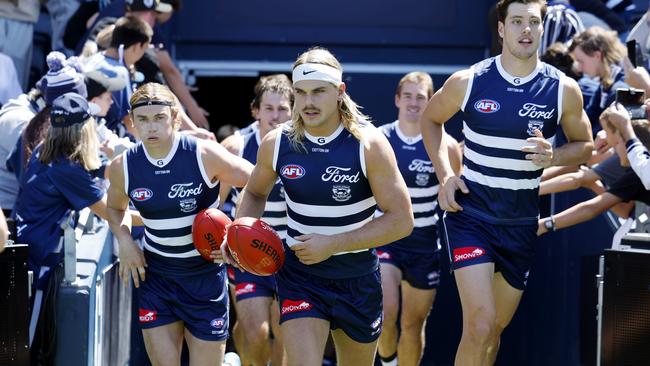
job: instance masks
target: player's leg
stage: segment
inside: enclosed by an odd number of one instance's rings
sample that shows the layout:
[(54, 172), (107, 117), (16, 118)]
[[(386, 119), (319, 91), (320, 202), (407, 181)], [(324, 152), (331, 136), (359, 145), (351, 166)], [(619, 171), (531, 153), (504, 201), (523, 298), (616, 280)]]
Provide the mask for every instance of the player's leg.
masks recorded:
[(278, 301), (274, 299), (271, 304), (270, 312), (271, 322), (271, 327), (273, 335), (273, 339), (271, 345), (272, 349), (271, 354), (271, 366), (286, 366), (287, 362), (286, 353), (284, 348), (281, 327), (279, 323), (280, 317), (280, 313)]
[(381, 359), (386, 362), (392, 362), (397, 352), (398, 336), (397, 319), (399, 311), (400, 288), (399, 288), (402, 276), (401, 272), (395, 265), (381, 262), (380, 266), (383, 296), (383, 325), (382, 332), (379, 338), (378, 345), (378, 352)]
[(283, 340), (287, 355), (287, 364), (290, 366), (318, 366), (322, 365), (323, 354), (329, 331), (329, 321), (318, 318), (296, 318), (284, 321), (281, 325), (281, 330), (284, 335)]
[(436, 289), (421, 289), (411, 286), (407, 281), (402, 281), (402, 302), (401, 325), (401, 332), (398, 345), (398, 358), (400, 366), (418, 365), (424, 348), (425, 340), (425, 335), (424, 333), (426, 321), (435, 298), (436, 293)]
[(239, 319), (238, 324), (244, 336), (243, 358), (253, 366), (262, 366), (267, 364), (270, 359), (271, 352), (270, 341), (270, 308), (272, 301), (272, 297), (258, 296), (237, 300), (236, 307)]
[(183, 334), (183, 321), (177, 321), (172, 323), (152, 328), (142, 330), (146, 351), (153, 366), (177, 366), (180, 362), (180, 357), (182, 348)]
[(226, 278), (226, 270), (224, 268), (213, 274), (203, 274), (177, 280), (180, 288), (177, 292), (174, 307), (174, 313), (184, 321), (184, 335), (188, 345), (190, 366), (209, 365), (222, 365), (226, 341), (228, 337), (229, 321), (229, 307), (228, 282)]
[(496, 308), (492, 284), (494, 273), (494, 263), (482, 263), (457, 269), (454, 272), (460, 297), (463, 317), (463, 328), (462, 335), (455, 359), (455, 366), (482, 366), (486, 360), (486, 351), (494, 334), (496, 326)]
[(500, 341), (500, 336), (504, 329), (511, 321), (520, 301), (523, 291), (513, 287), (506, 281), (501, 272), (497, 272), (494, 276), (492, 284), (496, 306), (496, 316), (495, 331), (488, 347), (487, 352), (487, 365), (493, 365), (496, 359)]
[(351, 338), (341, 329), (332, 330), (332, 335), (336, 349), (337, 359), (337, 365), (342, 366), (370, 366), (374, 365), (374, 359), (377, 348), (377, 340), (367, 343), (361, 343), (356, 341)]
[(190, 356), (190, 366), (222, 365), (225, 351), (225, 340), (221, 341), (209, 341), (198, 338), (191, 334), (186, 328), (185, 333), (185, 338), (188, 345)]

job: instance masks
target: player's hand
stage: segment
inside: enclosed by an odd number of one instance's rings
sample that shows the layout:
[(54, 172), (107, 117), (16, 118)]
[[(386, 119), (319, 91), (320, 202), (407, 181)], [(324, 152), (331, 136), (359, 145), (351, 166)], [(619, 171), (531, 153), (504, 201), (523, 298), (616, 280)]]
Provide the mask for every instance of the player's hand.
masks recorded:
[(531, 160), (534, 164), (543, 168), (546, 168), (552, 165), (553, 159), (553, 151), (551, 143), (545, 139), (542, 133), (539, 129), (534, 129), (535, 137), (528, 138), (527, 142), (532, 144), (523, 147), (520, 151), (530, 153), (525, 156), (526, 160)]
[(455, 192), (458, 190), (465, 194), (469, 194), (469, 191), (463, 180), (457, 176), (451, 176), (444, 181), (441, 185), (439, 192), (438, 199), (440, 206), (441, 210), (452, 212), (461, 211), (464, 209), (455, 201)]
[(537, 236), (543, 235), (543, 234), (547, 233), (547, 230), (544, 225), (544, 221), (548, 219), (539, 219), (538, 221), (538, 225)]
[(332, 240), (332, 236), (317, 234), (307, 234), (295, 237), (295, 239), (301, 241), (301, 243), (293, 244), (290, 248), (303, 264), (310, 265), (319, 263), (331, 257), (334, 253), (334, 244)]
[(119, 261), (120, 259), (119, 272), (120, 276), (126, 285), (128, 283), (130, 276), (133, 280), (135, 288), (139, 288), (140, 280), (145, 282), (145, 268), (147, 265), (143, 252), (133, 240), (129, 240), (128, 242), (119, 244)]
[(227, 242), (227, 236), (225, 236), (219, 250), (215, 250), (211, 252), (210, 257), (213, 259), (214, 263), (223, 263), (228, 264), (239, 269), (241, 268), (237, 260), (232, 255), (228, 247)]

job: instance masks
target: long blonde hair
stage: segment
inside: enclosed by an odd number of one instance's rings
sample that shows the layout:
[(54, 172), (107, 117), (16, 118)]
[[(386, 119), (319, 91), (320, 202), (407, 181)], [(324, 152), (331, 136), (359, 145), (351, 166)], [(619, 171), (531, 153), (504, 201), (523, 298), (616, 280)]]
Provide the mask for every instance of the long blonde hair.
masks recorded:
[[(346, 92), (345, 92), (337, 104), (338, 113), (344, 127), (358, 140), (364, 144), (364, 140), (361, 128), (371, 123), (370, 118), (359, 111), (361, 107), (354, 102)], [(309, 63), (323, 64), (337, 69), (343, 71), (342, 67), (334, 55), (324, 48), (314, 47), (303, 53), (298, 57), (293, 66), (293, 69), (302, 64)], [(292, 121), (291, 125), (287, 127), (287, 135), (293, 147), (297, 149), (303, 146), (303, 141), (305, 133), (304, 126), (304, 122), (294, 103), (292, 115)]]
[(600, 51), (604, 68), (604, 75), (600, 75), (602, 85), (606, 90), (614, 83), (611, 74), (611, 65), (617, 64), (623, 61), (627, 53), (627, 48), (618, 38), (616, 31), (609, 31), (597, 26), (593, 26), (580, 33), (575, 35), (568, 51), (573, 52), (578, 46), (587, 56), (592, 56), (595, 52)]
[(89, 171), (98, 169), (101, 165), (99, 154), (99, 143), (96, 130), (97, 126), (94, 118), (90, 117), (85, 122), (63, 127), (58, 127), (50, 126), (39, 157), (40, 162), (44, 164), (49, 164), (56, 159), (62, 156), (66, 157), (70, 161), (78, 162), (85, 170)]
[[(173, 126), (176, 131), (180, 129), (181, 121), (180, 104), (177, 98), (167, 86), (157, 83), (147, 83), (139, 87), (133, 94), (130, 99), (129, 104), (132, 106), (141, 103), (151, 102), (149, 101), (171, 103), (170, 110), (171, 108), (171, 116), (173, 120)], [(129, 113), (132, 120), (133, 120), (133, 109)]]

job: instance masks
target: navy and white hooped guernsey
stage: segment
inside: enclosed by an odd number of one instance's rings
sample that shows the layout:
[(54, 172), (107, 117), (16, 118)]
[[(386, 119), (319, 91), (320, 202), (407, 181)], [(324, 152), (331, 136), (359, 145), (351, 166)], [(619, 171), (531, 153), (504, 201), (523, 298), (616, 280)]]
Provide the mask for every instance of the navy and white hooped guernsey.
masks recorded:
[[(288, 220), (286, 245), (291, 246), (300, 242), (294, 238), (300, 235), (312, 233), (330, 235), (351, 231), (361, 227), (373, 219), (376, 203), (366, 175), (364, 146), (352, 134), (341, 126), (329, 137), (315, 137), (306, 133), (303, 142), (304, 149), (297, 150), (292, 146), (284, 128), (276, 140), (273, 161), (273, 167), (281, 179), (284, 186)], [(378, 260), (374, 249), (370, 250), (366, 249), (352, 252), (337, 253), (324, 261), (313, 265), (305, 265), (300, 262), (291, 249), (287, 249), (285, 266), (324, 278), (335, 279), (353, 278), (372, 273), (378, 269)], [(362, 128), (375, 128), (368, 126)]]
[(538, 190), (543, 169), (525, 158), (525, 154), (520, 148), (531, 144), (525, 140), (534, 136), (534, 129), (539, 129), (547, 140), (553, 142), (561, 116), (564, 80), (566, 76), (555, 68), (540, 61), (534, 71), (526, 77), (515, 77), (507, 73), (501, 64), (501, 58), (497, 56), (475, 64), (470, 69), (472, 76), (469, 80), (465, 97), (461, 107), (464, 120), (463, 129), (465, 140), (462, 178), (469, 189), (469, 194), (456, 193), (456, 198), (466, 213), (489, 223), (503, 225), (536, 225), (539, 214), (538, 205)]
[[(274, 187), (268, 196), (264, 212), (261, 218), (262, 220), (273, 227), (283, 241), (286, 237), (287, 225), (286, 203), (284, 197), (284, 189), (281, 180), (278, 178)], [(259, 129), (255, 129), (247, 134), (240, 137), (243, 141), (239, 156), (252, 163), (256, 164), (259, 147), (261, 142), (261, 138)], [(237, 203), (238, 196), (233, 193), (233, 203)], [(235, 216), (233, 207), (233, 218)]]
[[(414, 137), (409, 137), (403, 134), (399, 127), (399, 120), (392, 123), (383, 125), (379, 128), (387, 138), (394, 151), (400, 172), (406, 183), (413, 208), (415, 225), (411, 235), (390, 244), (391, 248), (422, 252), (431, 252), (439, 249), (436, 224), (439, 219), (437, 205), (437, 200), (439, 185), (432, 163), (427, 154), (421, 135)], [(377, 211), (377, 216), (381, 215), (381, 211)]]
[(145, 225), (144, 246), (144, 253), (148, 266), (147, 270), (170, 277), (183, 277), (219, 271), (221, 267), (202, 258), (194, 246), (191, 234), (192, 224), (195, 216), (200, 210), (210, 207), (217, 208), (219, 203), (219, 182), (211, 182), (207, 175), (201, 160), (199, 142), (196, 138), (177, 133), (169, 154), (161, 159), (155, 159), (149, 156), (144, 146), (141, 142), (124, 152), (125, 191), (140, 214)]

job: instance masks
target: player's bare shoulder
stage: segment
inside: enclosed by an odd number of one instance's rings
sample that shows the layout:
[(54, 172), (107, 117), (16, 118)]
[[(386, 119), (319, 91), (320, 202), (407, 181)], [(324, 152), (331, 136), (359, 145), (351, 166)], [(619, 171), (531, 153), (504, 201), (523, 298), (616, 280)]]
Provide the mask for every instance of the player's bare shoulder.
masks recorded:
[(563, 98), (563, 107), (564, 111), (568, 110), (578, 110), (582, 109), (583, 103), (583, 96), (580, 88), (577, 82), (573, 79), (567, 76), (562, 76)]
[(456, 72), (449, 77), (441, 89), (445, 89), (445, 92), (453, 95), (454, 96), (464, 98), (467, 89), (469, 85), (470, 81), (473, 77), (473, 68), (468, 68)]

